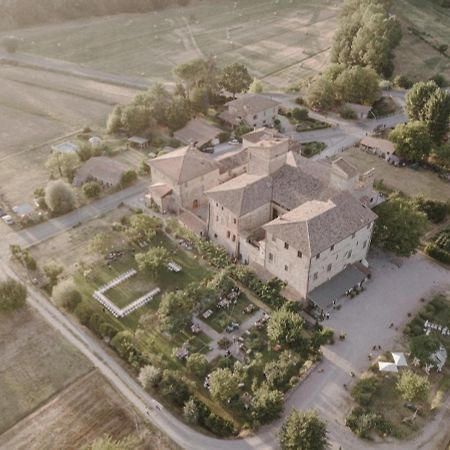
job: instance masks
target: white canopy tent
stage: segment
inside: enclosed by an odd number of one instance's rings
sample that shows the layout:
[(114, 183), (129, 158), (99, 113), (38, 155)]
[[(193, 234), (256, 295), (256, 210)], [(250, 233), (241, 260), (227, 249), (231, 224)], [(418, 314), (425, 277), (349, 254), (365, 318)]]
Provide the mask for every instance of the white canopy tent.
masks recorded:
[(394, 361), (395, 365), (398, 367), (407, 367), (408, 365), (405, 355), (403, 352), (393, 352), (390, 354), (392, 354)]
[(379, 370), (383, 372), (389, 372), (398, 373), (398, 368), (396, 364), (388, 362), (380, 362), (378, 363), (379, 367)]

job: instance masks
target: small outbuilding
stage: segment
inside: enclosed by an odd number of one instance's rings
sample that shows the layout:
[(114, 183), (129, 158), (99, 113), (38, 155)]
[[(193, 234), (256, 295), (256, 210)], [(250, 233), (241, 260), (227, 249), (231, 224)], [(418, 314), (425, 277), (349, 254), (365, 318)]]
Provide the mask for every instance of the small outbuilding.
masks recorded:
[(360, 142), (361, 147), (366, 150), (383, 158), (389, 161), (392, 156), (394, 155), (395, 151), (395, 144), (389, 140), (377, 138), (369, 136), (365, 136)]
[(365, 119), (369, 118), (369, 114), (372, 108), (373, 107), (369, 106), (353, 103), (345, 103), (345, 107), (353, 111), (358, 119)]
[(208, 145), (216, 146), (219, 142), (219, 137), (222, 132), (220, 128), (210, 124), (203, 119), (191, 119), (186, 125), (186, 126), (178, 130), (174, 134), (174, 138), (186, 145), (192, 144), (199, 149)]
[(156, 183), (151, 185), (148, 193), (145, 197), (146, 202), (150, 207), (153, 202), (162, 212), (171, 210), (175, 207), (174, 200), (172, 195), (172, 190), (167, 184), (163, 183)]
[(127, 144), (129, 147), (136, 147), (140, 149), (144, 149), (148, 147), (149, 145), (149, 139), (142, 137), (137, 136), (133, 136), (129, 138), (128, 137)]

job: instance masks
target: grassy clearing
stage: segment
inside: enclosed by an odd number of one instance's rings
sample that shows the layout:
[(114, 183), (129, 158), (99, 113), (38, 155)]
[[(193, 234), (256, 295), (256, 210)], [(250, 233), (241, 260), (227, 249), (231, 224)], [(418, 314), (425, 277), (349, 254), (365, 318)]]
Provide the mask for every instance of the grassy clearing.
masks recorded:
[(1, 359), (0, 384), (1, 388), (0, 403), (0, 434), (47, 401), (51, 397), (91, 370), (91, 364), (56, 331), (30, 309), (26, 307), (9, 315), (0, 315), (0, 351)]
[(281, 0), (277, 2), (266, 0), (241, 0), (235, 9), (232, 3), (222, 1), (196, 2), (185, 8), (168, 8), (159, 12), (144, 14), (121, 15), (62, 23), (57, 26), (44, 26), (21, 30), (16, 33), (24, 39), (23, 51), (72, 61), (110, 72), (144, 76), (158, 81), (167, 81), (175, 65), (203, 55), (214, 55), (223, 63), (242, 61), (248, 64), (253, 74), (276, 86), (283, 80), (289, 83), (297, 80), (299, 76), (315, 73), (323, 68), (323, 54), (327, 52), (337, 23), (338, 6), (325, 0), (313, 2), (309, 0)]
[(376, 180), (383, 180), (383, 183), (389, 188), (401, 191), (408, 196), (413, 197), (421, 194), (426, 198), (439, 201), (450, 197), (450, 184), (443, 181), (434, 173), (424, 169), (414, 170), (407, 167), (403, 168), (395, 167), (389, 164), (385, 161), (374, 155), (369, 154), (357, 148), (351, 148), (342, 154), (350, 163), (354, 165), (363, 172), (375, 167), (375, 174)]

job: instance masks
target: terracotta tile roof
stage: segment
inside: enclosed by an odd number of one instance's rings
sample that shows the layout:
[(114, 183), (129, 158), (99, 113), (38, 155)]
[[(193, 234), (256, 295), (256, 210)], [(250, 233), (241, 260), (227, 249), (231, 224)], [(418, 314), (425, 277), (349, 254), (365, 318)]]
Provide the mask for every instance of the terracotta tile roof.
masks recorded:
[(174, 137), (185, 144), (192, 144), (196, 143), (197, 147), (201, 147), (219, 136), (222, 132), (222, 130), (208, 123), (202, 119), (191, 119), (186, 125), (186, 126), (179, 130), (174, 133)]
[(385, 152), (394, 153), (395, 149), (395, 144), (390, 141), (383, 139), (376, 138), (368, 136), (366, 137), (365, 137), (360, 141), (361, 145), (374, 149), (378, 149)]
[(79, 186), (90, 178), (93, 178), (114, 186), (120, 183), (123, 172), (130, 168), (126, 165), (108, 157), (98, 156), (100, 157), (92, 157), (81, 166), (77, 171), (73, 181), (73, 185)]
[(159, 198), (163, 198), (168, 195), (172, 192), (172, 190), (167, 184), (161, 183), (157, 183), (150, 186), (149, 191), (152, 196)]
[(262, 227), (296, 249), (309, 256), (314, 256), (355, 233), (375, 220), (377, 216), (370, 209), (363, 206), (348, 192), (342, 192), (327, 201), (312, 200), (307, 202)]
[(159, 171), (178, 184), (189, 181), (211, 172), (219, 168), (218, 164), (209, 154), (203, 153), (191, 146), (186, 146), (148, 161), (151, 168)]
[(359, 175), (359, 172), (356, 167), (351, 164), (343, 158), (341, 157), (332, 162), (332, 167), (333, 169), (337, 169), (349, 178), (352, 178)]

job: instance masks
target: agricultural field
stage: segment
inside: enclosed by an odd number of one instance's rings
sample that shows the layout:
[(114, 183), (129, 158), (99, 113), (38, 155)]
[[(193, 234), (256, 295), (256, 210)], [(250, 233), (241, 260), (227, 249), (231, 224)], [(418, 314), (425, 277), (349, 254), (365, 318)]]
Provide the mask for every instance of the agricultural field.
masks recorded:
[(0, 66), (0, 113), (2, 120), (0, 124), (0, 136), (4, 144), (0, 151), (0, 175), (2, 182), (0, 189), (0, 196), (5, 203), (11, 206), (32, 200), (33, 192), (35, 188), (44, 186), (49, 176), (44, 164), (50, 151), (50, 146), (55, 140), (70, 137), (87, 124), (92, 127), (103, 126), (113, 104), (128, 102), (134, 94), (133, 90), (107, 85), (92, 81), (18, 67)]
[(221, 64), (238, 61), (247, 64), (254, 75), (273, 86), (282, 86), (296, 81), (301, 77), (321, 71), (327, 64), (330, 44), (336, 26), (340, 2), (325, 0), (312, 1), (308, 0), (240, 0), (234, 9), (231, 1), (194, 2), (186, 8), (168, 8), (162, 11), (146, 14), (120, 15), (31, 28), (14, 31), (23, 40), (22, 51), (75, 62), (107, 72), (143, 76), (153, 80), (166, 81), (171, 77), (172, 69), (177, 65), (195, 58), (210, 55), (216, 57)]
[(401, 191), (410, 197), (414, 197), (420, 194), (429, 199), (439, 201), (446, 198), (450, 198), (450, 183), (444, 181), (438, 177), (438, 175), (428, 170), (414, 170), (408, 167), (396, 167), (387, 163), (385, 160), (357, 148), (351, 148), (342, 153), (343, 157), (363, 172), (375, 168), (375, 180), (383, 180), (383, 183), (389, 188)]
[[(297, 82), (301, 78), (319, 73), (328, 65), (333, 36), (337, 27), (341, 1), (321, 0), (241, 0), (234, 3), (230, 1), (207, 2), (193, 1), (189, 6), (182, 8), (173, 7), (154, 13), (119, 15), (66, 22), (61, 24), (40, 26), (14, 31), (23, 40), (21, 48), (25, 52), (70, 61), (107, 72), (145, 77), (151, 80), (165, 82), (173, 78), (171, 74), (174, 66), (195, 58), (213, 55), (222, 64), (239, 61), (248, 65), (253, 75), (265, 81), (269, 87), (280, 89)], [(397, 73), (404, 73), (415, 79), (426, 78), (441, 72), (450, 79), (450, 59), (431, 47), (428, 42), (439, 45), (449, 42), (449, 11), (438, 7), (433, 0), (400, 0), (395, 2), (393, 11), (403, 23), (404, 40), (396, 52), (395, 68)], [(412, 26), (421, 33), (427, 42), (407, 29)]]
[(0, 355), (1, 360), (0, 383), (1, 387), (0, 406), (0, 433), (4, 432), (81, 377), (93, 369), (91, 364), (42, 319), (35, 314), (29, 307), (7, 315), (0, 315)]

